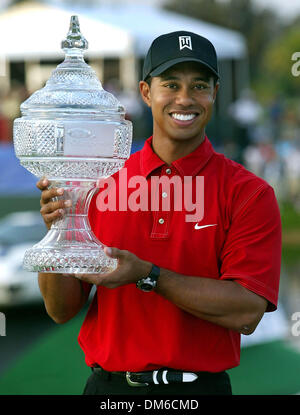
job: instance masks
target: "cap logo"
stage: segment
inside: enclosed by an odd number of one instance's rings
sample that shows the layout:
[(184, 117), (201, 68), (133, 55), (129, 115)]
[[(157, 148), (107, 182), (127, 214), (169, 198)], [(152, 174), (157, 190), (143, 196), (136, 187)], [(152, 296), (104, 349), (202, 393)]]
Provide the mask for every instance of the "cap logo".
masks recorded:
[(179, 36), (179, 46), (181, 51), (183, 48), (187, 48), (191, 50), (192, 50), (192, 45), (191, 36)]

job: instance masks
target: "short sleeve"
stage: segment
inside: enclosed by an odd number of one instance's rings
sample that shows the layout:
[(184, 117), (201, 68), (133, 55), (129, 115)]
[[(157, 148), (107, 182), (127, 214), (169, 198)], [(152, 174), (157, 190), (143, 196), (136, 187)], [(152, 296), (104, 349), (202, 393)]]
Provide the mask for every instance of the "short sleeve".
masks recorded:
[(268, 300), (268, 306), (266, 311), (273, 311), (277, 309), (280, 276), (281, 260), (281, 222), (279, 209), (273, 188), (268, 185), (260, 187), (246, 202), (241, 204), (242, 207), (238, 209), (233, 216), (221, 254), (221, 280), (233, 280), (246, 288)]

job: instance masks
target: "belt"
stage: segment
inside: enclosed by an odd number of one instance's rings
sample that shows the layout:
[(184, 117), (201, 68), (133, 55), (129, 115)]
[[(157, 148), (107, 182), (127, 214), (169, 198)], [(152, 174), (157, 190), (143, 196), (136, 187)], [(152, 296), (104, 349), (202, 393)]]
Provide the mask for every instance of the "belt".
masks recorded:
[[(123, 377), (127, 382), (130, 386), (134, 387), (147, 386), (151, 384), (158, 384), (181, 383), (192, 382), (196, 381), (199, 377), (208, 376), (210, 377), (217, 374), (216, 373), (204, 372), (188, 372), (165, 368), (158, 369), (153, 371), (135, 372), (109, 372), (105, 370), (99, 366), (97, 366), (92, 368), (93, 371), (100, 374), (114, 375)], [(219, 372), (218, 374), (225, 372)]]

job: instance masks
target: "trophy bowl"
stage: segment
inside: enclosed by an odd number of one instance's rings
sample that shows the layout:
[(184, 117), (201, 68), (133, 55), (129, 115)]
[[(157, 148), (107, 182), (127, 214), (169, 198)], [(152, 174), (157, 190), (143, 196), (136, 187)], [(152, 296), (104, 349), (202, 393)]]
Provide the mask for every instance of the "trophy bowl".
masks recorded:
[(46, 177), (49, 181), (49, 187), (59, 187), (65, 190), (60, 198), (71, 201), (71, 206), (65, 209), (63, 217), (53, 222), (51, 228), (43, 239), (25, 252), (23, 266), (27, 271), (70, 274), (79, 273), (102, 273), (114, 270), (118, 262), (104, 254), (104, 246), (96, 237), (92, 231), (88, 219), (88, 210), (91, 199), (97, 189), (97, 181), (112, 175), (123, 167), (130, 154), (132, 138), (132, 123), (125, 119), (125, 109), (112, 94), (104, 90), (94, 71), (84, 60), (83, 55), (89, 44), (81, 33), (77, 16), (72, 16), (67, 37), (61, 44), (65, 54), (65, 60), (56, 67), (43, 88), (33, 93), (21, 106), (21, 117), (15, 120), (13, 136), (15, 152), (22, 166), (39, 178)]

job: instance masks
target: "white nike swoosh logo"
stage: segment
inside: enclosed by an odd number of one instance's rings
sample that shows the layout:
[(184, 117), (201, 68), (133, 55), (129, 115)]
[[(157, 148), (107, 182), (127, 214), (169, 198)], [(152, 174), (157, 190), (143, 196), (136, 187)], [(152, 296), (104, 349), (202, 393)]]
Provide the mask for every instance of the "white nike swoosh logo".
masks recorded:
[(216, 226), (218, 225), (216, 224), (212, 224), (199, 226), (198, 223), (197, 225), (196, 223), (194, 228), (197, 230), (198, 229), (202, 229), (207, 227)]

